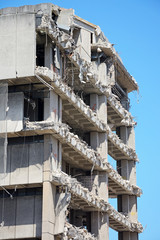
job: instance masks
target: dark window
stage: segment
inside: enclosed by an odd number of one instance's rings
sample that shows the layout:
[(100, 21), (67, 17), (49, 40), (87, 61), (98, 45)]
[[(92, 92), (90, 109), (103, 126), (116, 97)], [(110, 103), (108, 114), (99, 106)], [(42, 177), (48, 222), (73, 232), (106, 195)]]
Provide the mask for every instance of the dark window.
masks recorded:
[(17, 190), (13, 189), (8, 189), (7, 191), (7, 188), (5, 192), (5, 190), (0, 191), (0, 198), (8, 198), (12, 195), (14, 197), (29, 196), (35, 196), (40, 195), (41, 197), (42, 193), (42, 188), (40, 187), (36, 188), (31, 188), (15, 189)]
[(91, 33), (91, 45), (93, 42), (93, 33)]
[(37, 55), (36, 62), (36, 66), (43, 66), (44, 68), (44, 44), (37, 44), (36, 49), (36, 57)]
[(123, 232), (119, 232), (118, 235), (118, 240), (123, 240)]
[(118, 212), (122, 212), (122, 195), (118, 195), (117, 199), (118, 203)]
[(29, 118), (29, 121), (43, 121), (44, 119), (44, 103), (43, 99), (38, 98), (36, 99), (30, 97), (26, 97), (24, 100), (24, 116), (25, 118)]
[(38, 135), (36, 136), (32, 136), (26, 137), (28, 136), (24, 137), (8, 138), (8, 145), (14, 145), (19, 144), (30, 143), (43, 142), (44, 137), (43, 135), (39, 136)]

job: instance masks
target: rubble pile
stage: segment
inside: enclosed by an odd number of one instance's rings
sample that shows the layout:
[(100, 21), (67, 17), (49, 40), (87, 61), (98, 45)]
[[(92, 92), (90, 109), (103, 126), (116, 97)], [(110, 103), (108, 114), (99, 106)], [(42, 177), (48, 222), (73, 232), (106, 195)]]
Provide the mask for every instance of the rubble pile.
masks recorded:
[(65, 224), (64, 231), (62, 238), (64, 240), (97, 240), (97, 238), (96, 238), (84, 228), (77, 227), (70, 224), (71, 223), (66, 222)]

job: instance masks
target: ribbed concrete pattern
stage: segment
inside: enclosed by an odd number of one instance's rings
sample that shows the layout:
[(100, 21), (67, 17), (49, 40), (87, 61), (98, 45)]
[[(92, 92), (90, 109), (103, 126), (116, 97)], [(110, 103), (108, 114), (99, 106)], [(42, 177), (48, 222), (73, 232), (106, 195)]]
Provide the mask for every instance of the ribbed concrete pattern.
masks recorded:
[(122, 119), (121, 121), (122, 125), (131, 126), (135, 124), (133, 120), (133, 118), (129, 112), (122, 107), (122, 106), (116, 99), (108, 87), (102, 85), (98, 80), (98, 76), (94, 73), (93, 69), (92, 64), (91, 62), (88, 62), (83, 59), (81, 59), (80, 55), (73, 49), (77, 46), (74, 45), (74, 41), (71, 37), (71, 36), (65, 33), (59, 29), (57, 27), (51, 19), (47, 16), (43, 16), (41, 25), (36, 29), (39, 31), (43, 31), (47, 33), (51, 38), (51, 39), (55, 41), (58, 46), (62, 49), (65, 49), (72, 53), (67, 55), (72, 62), (80, 69), (81, 73), (81, 79), (83, 82), (83, 74), (86, 79), (86, 80), (91, 82), (94, 88), (95, 88), (100, 92), (98, 93), (104, 94), (109, 98), (108, 101), (110, 105), (119, 115)]
[(85, 104), (81, 98), (75, 95), (71, 88), (66, 85), (60, 78), (60, 76), (58, 76), (50, 70), (47, 68), (42, 67), (38, 67), (36, 70), (36, 74), (41, 77), (45, 79), (43, 80), (50, 81), (51, 81), (52, 86), (54, 87), (56, 92), (63, 98), (67, 99), (71, 104), (71, 106), (72, 106), (78, 110), (88, 121), (89, 127), (91, 123), (96, 127), (98, 131), (103, 131), (108, 133), (108, 139), (112, 144), (113, 145), (109, 144), (109, 152), (112, 157), (116, 160), (121, 159), (125, 159), (138, 161), (137, 154), (136, 156), (135, 150), (134, 150), (123, 143), (116, 134), (114, 134), (108, 126), (98, 119), (98, 118), (97, 114), (90, 109), (90, 107)]
[[(142, 192), (140, 188), (134, 185), (130, 185), (129, 181), (123, 179), (113, 167), (107, 162), (103, 160), (99, 153), (89, 147), (85, 142), (80, 140), (77, 135), (75, 135), (69, 131), (69, 127), (65, 124), (43, 121), (41, 122), (27, 122), (26, 124), (26, 128), (22, 131), (15, 134), (15, 136), (27, 136), (48, 134), (52, 134), (58, 139), (62, 142), (64, 150), (65, 150), (66, 157), (67, 153), (67, 149), (69, 153), (76, 152), (72, 158), (73, 163), (76, 164), (77, 163), (77, 166), (80, 166), (89, 170), (93, 169), (92, 168), (103, 171), (107, 171), (109, 175), (109, 178), (113, 181), (115, 185), (116, 193), (119, 194), (123, 192), (128, 193), (132, 195), (135, 195), (140, 196)], [(77, 160), (80, 156), (80, 161), (79, 159), (78, 163)], [(11, 135), (14, 136), (14, 133)], [(119, 187), (119, 191), (118, 193), (118, 189)]]
[[(77, 205), (76, 203), (77, 207), (80, 203), (81, 209), (85, 208), (83, 209), (91, 211), (96, 211), (107, 212), (109, 216), (110, 223), (110, 227), (118, 231), (126, 231), (137, 232), (142, 233), (143, 229), (142, 225), (138, 222), (132, 222), (126, 217), (122, 214), (118, 212), (107, 202), (95, 195), (88, 191), (88, 189), (83, 187), (82, 186), (78, 181), (74, 178), (69, 177), (68, 175), (62, 172), (53, 172), (53, 175), (52, 180), (55, 184), (65, 186), (65, 190), (69, 191), (75, 198), (74, 197), (75, 204), (77, 199)], [(86, 205), (83, 205), (85, 201)]]

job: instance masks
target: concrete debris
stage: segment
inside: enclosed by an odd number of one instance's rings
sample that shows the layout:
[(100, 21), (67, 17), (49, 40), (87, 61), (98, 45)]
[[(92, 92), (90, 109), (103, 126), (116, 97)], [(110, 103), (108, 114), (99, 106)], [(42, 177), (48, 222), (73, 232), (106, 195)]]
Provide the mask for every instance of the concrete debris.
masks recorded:
[[(135, 134), (134, 127), (136, 123), (129, 112), (130, 102), (128, 93), (138, 89), (137, 83), (124, 66), (120, 57), (99, 27), (75, 15), (74, 10), (61, 8), (51, 3), (23, 6), (16, 8), (10, 8), (0, 9), (1, 21), (0, 27), (2, 35), (1, 42), (1, 47), (6, 54), (1, 58), (0, 91), (0, 155), (1, 163), (0, 184), (1, 188), (0, 197), (2, 220), (0, 224), (0, 239), (60, 239), (67, 240), (78, 239), (98, 240), (109, 239), (109, 227), (118, 232), (120, 238), (138, 240), (138, 234), (143, 231), (142, 225), (138, 222), (137, 207), (137, 198), (142, 194), (142, 190), (136, 185), (136, 163), (138, 159), (135, 150)], [(108, 161), (108, 155), (117, 161), (117, 169), (115, 170)], [(108, 202), (110, 198), (117, 198), (117, 210)], [(12, 35), (14, 40), (13, 48), (9, 48)], [(6, 26), (8, 26), (7, 30), (10, 37), (6, 38)], [(22, 220), (22, 215), (26, 217)]]
[(88, 146), (88, 144), (83, 141), (80, 140), (78, 136), (74, 134), (69, 131), (69, 127), (67, 124), (51, 122), (46, 121), (38, 122), (32, 122), (26, 121), (25, 124), (25, 131), (40, 130), (50, 129), (54, 131), (58, 136), (61, 140), (63, 142), (67, 143), (73, 149), (82, 156), (83, 156), (85, 160), (91, 164), (93, 167), (93, 165), (97, 168), (103, 171), (107, 171), (109, 175), (109, 177), (123, 189), (131, 194), (135, 194), (138, 196), (142, 195), (141, 194), (141, 190), (139, 187), (135, 186), (134, 187), (126, 180), (124, 180), (112, 166), (102, 158), (98, 152), (92, 149)]
[(76, 50), (76, 46), (73, 39), (69, 34), (65, 33), (58, 28), (52, 19), (51, 19), (46, 15), (42, 16), (42, 20), (41, 24), (38, 28), (39, 31), (43, 31), (47, 33), (56, 44), (63, 50), (67, 51), (67, 55), (72, 62), (78, 67), (80, 71), (79, 76), (81, 82), (85, 84), (84, 76), (86, 79), (86, 81), (90, 81), (93, 85), (93, 87), (97, 89), (108, 97), (108, 102), (123, 119), (121, 123), (126, 126), (132, 126), (136, 124), (128, 111), (124, 109), (120, 103), (113, 95), (111, 91), (110, 87), (103, 86), (103, 84), (98, 81), (98, 75), (94, 73), (94, 69), (91, 62), (88, 62), (81, 58), (79, 54)]
[(93, 125), (96, 125), (100, 130), (108, 133), (108, 137), (115, 147), (119, 149), (125, 156), (129, 157), (129, 159), (133, 160), (138, 161), (137, 154), (136, 156), (135, 150), (129, 147), (120, 140), (117, 135), (113, 133), (111, 129), (107, 125), (100, 121), (96, 113), (91, 110), (90, 107), (85, 104), (81, 98), (74, 94), (73, 90), (64, 83), (58, 75), (47, 68), (42, 67), (38, 67), (36, 70), (36, 74), (40, 75), (45, 77), (45, 76), (49, 77), (52, 82), (53, 80), (53, 85), (55, 89), (57, 87), (59, 91), (61, 91), (77, 110), (78, 108), (79, 110), (88, 120), (88, 121), (93, 123)]
[(124, 71), (128, 78), (126, 79), (128, 80), (134, 85), (136, 89), (138, 89), (138, 85), (136, 81), (133, 76), (131, 76), (123, 64), (121, 58), (120, 58), (112, 44), (108, 41), (104, 40), (106, 41), (104, 41), (101, 43), (92, 44), (92, 48), (95, 48), (100, 49), (105, 52), (105, 51), (109, 50), (110, 52), (110, 53), (114, 59), (114, 60), (119, 66), (122, 70), (123, 71)]
[(43, 15), (42, 17), (41, 24), (37, 29), (38, 30), (42, 32), (42, 31), (50, 36), (53, 41), (56, 42), (59, 47), (69, 51), (69, 52), (73, 51), (74, 47), (74, 41), (71, 36), (64, 32), (60, 30), (52, 19), (47, 15)]
[(69, 192), (74, 195), (81, 199), (83, 199), (87, 204), (87, 205), (91, 206), (97, 210), (101, 211), (102, 212), (107, 212), (110, 218), (115, 221), (115, 225), (117, 223), (123, 226), (121, 227), (124, 228), (129, 231), (135, 232), (135, 231), (140, 233), (141, 232), (143, 231), (143, 227), (142, 226), (138, 221), (136, 222), (132, 222), (126, 217), (122, 214), (118, 212), (107, 202), (99, 197), (88, 191), (88, 189), (83, 187), (76, 179), (69, 176), (65, 173), (60, 171), (55, 171), (57, 172), (53, 172), (53, 179), (52, 177), (53, 182), (54, 182), (67, 187)]
[(84, 228), (77, 227), (70, 224), (70, 223), (67, 222), (65, 223), (64, 232), (62, 236), (62, 239), (65, 240), (73, 240), (71, 239), (78, 240), (97, 240), (97, 238), (96, 238)]
[(56, 91), (56, 89), (61, 92), (72, 105), (77, 109), (87, 118), (89, 122), (91, 122), (101, 131), (106, 131), (106, 127), (104, 123), (100, 121), (96, 113), (92, 111), (90, 107), (84, 103), (84, 101), (74, 93), (74, 92), (68, 85), (64, 83), (59, 75), (53, 72), (47, 68), (45, 67), (37, 67), (36, 70), (36, 74), (37, 74), (43, 77), (48, 77), (52, 82), (52, 84)]
[(125, 109), (123, 107), (120, 102), (119, 102), (111, 91), (111, 90), (110, 86), (106, 86), (101, 83), (98, 79), (98, 75), (94, 72), (94, 69), (91, 62), (88, 62), (84, 60), (82, 61), (78, 52), (74, 51), (75, 52), (70, 55), (68, 55), (69, 58), (79, 69), (82, 77), (83, 74), (85, 76), (87, 81), (90, 81), (93, 85), (93, 87), (100, 91), (102, 93), (106, 95), (107, 97), (108, 102), (115, 111), (123, 118), (121, 122), (123, 124), (121, 125), (129, 126), (133, 126), (137, 123), (133, 121), (133, 118), (129, 112)]
[(109, 126), (107, 126), (108, 139), (112, 142), (112, 144), (122, 151), (123, 151), (123, 152), (127, 157), (128, 155), (131, 160), (139, 161), (137, 157), (137, 155), (134, 149), (133, 149), (129, 147), (125, 144), (123, 142), (117, 135), (118, 134), (113, 133)]

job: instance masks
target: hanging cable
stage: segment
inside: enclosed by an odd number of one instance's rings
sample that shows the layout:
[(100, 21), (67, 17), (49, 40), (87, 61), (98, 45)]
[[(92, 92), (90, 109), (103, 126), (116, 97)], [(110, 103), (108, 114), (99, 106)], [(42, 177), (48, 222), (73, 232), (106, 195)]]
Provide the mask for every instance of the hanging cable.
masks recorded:
[(46, 86), (50, 89), (48, 90), (54, 90), (54, 87), (49, 84), (38, 75), (36, 73), (35, 75), (39, 80), (41, 82)]
[(0, 186), (8, 195), (9, 195), (11, 199), (13, 199), (13, 195), (4, 187), (1, 185)]

